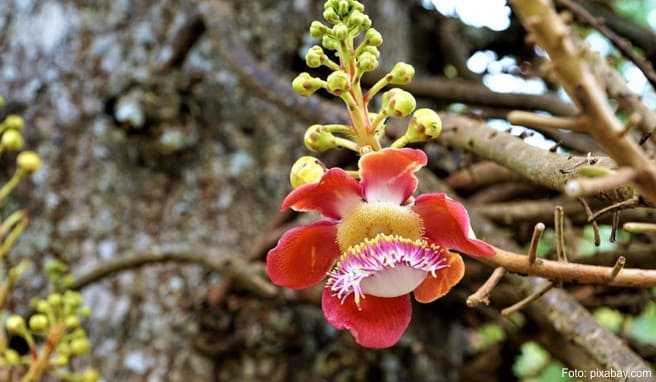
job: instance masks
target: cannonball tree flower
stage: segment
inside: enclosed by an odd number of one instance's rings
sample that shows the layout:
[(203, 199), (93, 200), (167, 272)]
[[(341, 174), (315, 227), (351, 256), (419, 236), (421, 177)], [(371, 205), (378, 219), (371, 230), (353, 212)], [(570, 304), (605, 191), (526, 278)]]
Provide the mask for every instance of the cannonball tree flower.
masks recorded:
[(372, 348), (384, 348), (394, 345), (406, 330), (411, 318), (411, 292), (420, 303), (429, 303), (443, 296), (464, 276), (464, 264), (460, 255), (449, 250), (475, 256), (490, 256), (495, 253), (490, 245), (476, 239), (470, 226), (467, 212), (463, 206), (442, 193), (424, 194), (412, 199), (418, 183), (415, 172), (426, 165), (427, 158), (423, 150), (388, 148), (366, 154), (359, 161), (359, 181), (340, 168), (329, 169), (317, 183), (303, 185), (290, 193), (282, 203), (282, 209), (319, 212), (323, 217), (316, 222), (287, 231), (267, 256), (267, 274), (276, 285), (297, 289), (309, 288), (327, 278), (322, 297), (322, 310), (328, 322), (337, 329), (348, 329), (360, 345)]

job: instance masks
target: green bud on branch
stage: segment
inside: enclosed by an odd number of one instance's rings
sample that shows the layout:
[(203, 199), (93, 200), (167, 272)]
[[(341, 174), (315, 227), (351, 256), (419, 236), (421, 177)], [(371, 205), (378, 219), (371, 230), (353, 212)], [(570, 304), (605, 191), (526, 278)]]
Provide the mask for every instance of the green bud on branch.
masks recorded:
[(311, 77), (308, 72), (303, 72), (294, 79), (292, 83), (293, 90), (298, 94), (302, 96), (309, 96), (315, 93), (319, 89), (325, 87), (325, 82), (318, 78)]
[(414, 76), (415, 72), (414, 68), (410, 65), (402, 62), (398, 62), (393, 68), (390, 73), (389, 84), (396, 85), (404, 85), (409, 84), (412, 80)]
[(350, 79), (347, 73), (343, 71), (339, 70), (332, 73), (328, 76), (327, 81), (327, 90), (331, 93), (338, 96), (349, 89), (350, 85)]
[(299, 187), (305, 184), (316, 183), (319, 181), (325, 172), (325, 166), (316, 158), (309, 156), (303, 156), (297, 160), (291, 168), (290, 177), (290, 182), (293, 188)]
[(389, 116), (393, 116), (401, 118), (407, 116), (414, 111), (416, 104), (415, 98), (408, 92), (398, 88), (394, 88), (383, 94), (383, 104), (382, 109), (385, 114)]

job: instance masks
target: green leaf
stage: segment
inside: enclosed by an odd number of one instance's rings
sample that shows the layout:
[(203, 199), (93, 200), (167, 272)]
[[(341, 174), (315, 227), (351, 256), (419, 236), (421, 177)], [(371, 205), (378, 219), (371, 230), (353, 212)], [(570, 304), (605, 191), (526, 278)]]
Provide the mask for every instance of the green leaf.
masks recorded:
[(656, 303), (650, 302), (646, 307), (642, 314), (628, 321), (627, 328), (628, 334), (635, 339), (640, 342), (648, 344), (656, 345)]
[(531, 341), (523, 344), (521, 347), (521, 353), (516, 359), (513, 365), (513, 373), (519, 378), (538, 377), (540, 373), (548, 364), (550, 360), (550, 354), (535, 342)]
[(602, 326), (608, 329), (614, 333), (619, 333), (622, 327), (624, 321), (624, 317), (619, 311), (612, 309), (608, 307), (600, 307), (594, 311), (593, 316), (598, 323)]

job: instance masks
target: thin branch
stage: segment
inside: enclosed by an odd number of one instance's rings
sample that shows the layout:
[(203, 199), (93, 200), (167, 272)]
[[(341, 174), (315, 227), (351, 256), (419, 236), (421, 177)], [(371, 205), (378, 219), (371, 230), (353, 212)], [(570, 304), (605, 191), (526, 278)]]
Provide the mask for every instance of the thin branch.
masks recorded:
[(486, 282), (473, 294), (468, 297), (466, 301), (468, 307), (477, 307), (481, 305), (490, 305), (489, 297), (492, 291), (504, 276), (506, 272), (504, 268), (498, 266), (493, 272)]
[(635, 64), (644, 74), (653, 87), (656, 88), (656, 72), (650, 62), (638, 54), (634, 49), (631, 42), (616, 33), (606, 25), (603, 18), (596, 17), (589, 13), (585, 8), (570, 0), (556, 0), (557, 3), (566, 8), (580, 21), (592, 27), (608, 39), (621, 53)]
[(566, 282), (572, 281), (583, 284), (594, 284), (627, 287), (637, 287), (644, 288), (656, 286), (656, 270), (650, 270), (626, 268), (619, 273), (615, 279), (609, 282), (609, 275), (612, 271), (612, 267), (560, 262), (542, 259), (534, 264), (530, 264), (527, 256), (495, 248), (496, 255), (487, 257), (480, 257), (475, 259), (493, 267), (503, 267), (508, 271), (526, 275), (537, 276), (555, 281)]
[(623, 269), (626, 262), (626, 261), (625, 257), (621, 256), (617, 259), (617, 260), (614, 266), (610, 275), (610, 281), (614, 280), (618, 275), (622, 269)]
[(554, 210), (554, 218), (555, 236), (557, 255), (557, 260), (563, 262), (567, 262), (567, 258), (565, 242), (564, 225), (564, 210), (562, 206), (557, 206)]
[(599, 226), (597, 222), (593, 217), (593, 213), (589, 205), (586, 200), (582, 197), (578, 197), (577, 199), (581, 204), (584, 208), (585, 212), (588, 217), (588, 221), (590, 221), (593, 229), (594, 237), (594, 243), (596, 247), (599, 247), (601, 243), (601, 239), (600, 235)]
[(548, 283), (533, 293), (522, 300), (513, 305), (502, 310), (501, 313), (504, 316), (509, 316), (516, 312), (517, 312), (523, 309), (531, 303), (541, 297), (553, 288), (556, 285), (552, 282)]
[(521, 111), (512, 111), (506, 116), (509, 122), (515, 125), (520, 125), (542, 131), (543, 130), (551, 130), (551, 131), (560, 129), (573, 131), (576, 132), (585, 132), (584, 122), (580, 118), (564, 117), (556, 117)]
[(137, 269), (145, 266), (171, 262), (178, 263), (199, 265), (216, 272), (222, 273), (234, 279), (245, 287), (262, 296), (271, 297), (277, 293), (277, 288), (259, 276), (257, 268), (236, 256), (225, 256), (219, 259), (212, 259), (211, 251), (184, 246), (174, 246), (176, 247), (155, 249), (149, 252), (132, 254), (108, 261), (77, 277), (71, 287), (73, 289), (80, 289), (123, 271)]
[(635, 180), (637, 176), (637, 172), (633, 168), (627, 167), (623, 167), (616, 170), (613, 174), (601, 177), (587, 178), (578, 178), (569, 180), (565, 187), (565, 192), (570, 196), (575, 197), (598, 194), (611, 190), (623, 188)]
[(588, 218), (589, 222), (593, 221), (604, 215), (606, 213), (611, 211), (618, 210), (625, 208), (629, 208), (638, 205), (639, 201), (639, 197), (634, 197), (629, 199), (616, 203), (601, 209)]
[(537, 257), (537, 248), (543, 233), (545, 229), (545, 225), (541, 222), (535, 225), (528, 253), (529, 264), (535, 264)]
[(623, 229), (628, 232), (635, 233), (652, 233), (652, 234), (656, 233), (656, 224), (648, 223), (627, 222), (623, 225)]
[(634, 168), (641, 175), (635, 178), (636, 185), (644, 197), (652, 203), (656, 203), (656, 165), (635, 141), (628, 136), (617, 138), (623, 127), (617, 118), (606, 97), (605, 90), (597, 81), (592, 69), (587, 61), (580, 58), (585, 51), (571, 35), (569, 29), (555, 11), (550, 0), (513, 0), (512, 4), (517, 15), (539, 45), (548, 53), (553, 65), (553, 69), (568, 94), (577, 104), (588, 122), (588, 131), (608, 154), (620, 165)]

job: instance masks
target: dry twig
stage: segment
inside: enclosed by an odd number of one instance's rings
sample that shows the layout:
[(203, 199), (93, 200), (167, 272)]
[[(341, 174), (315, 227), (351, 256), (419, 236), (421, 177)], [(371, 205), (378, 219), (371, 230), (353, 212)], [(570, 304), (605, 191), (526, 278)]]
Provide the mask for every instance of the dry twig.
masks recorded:
[(468, 307), (476, 307), (482, 305), (490, 305), (489, 297), (492, 291), (503, 277), (506, 272), (504, 268), (498, 266), (493, 272), (486, 282), (473, 294), (468, 297), (466, 301)]

